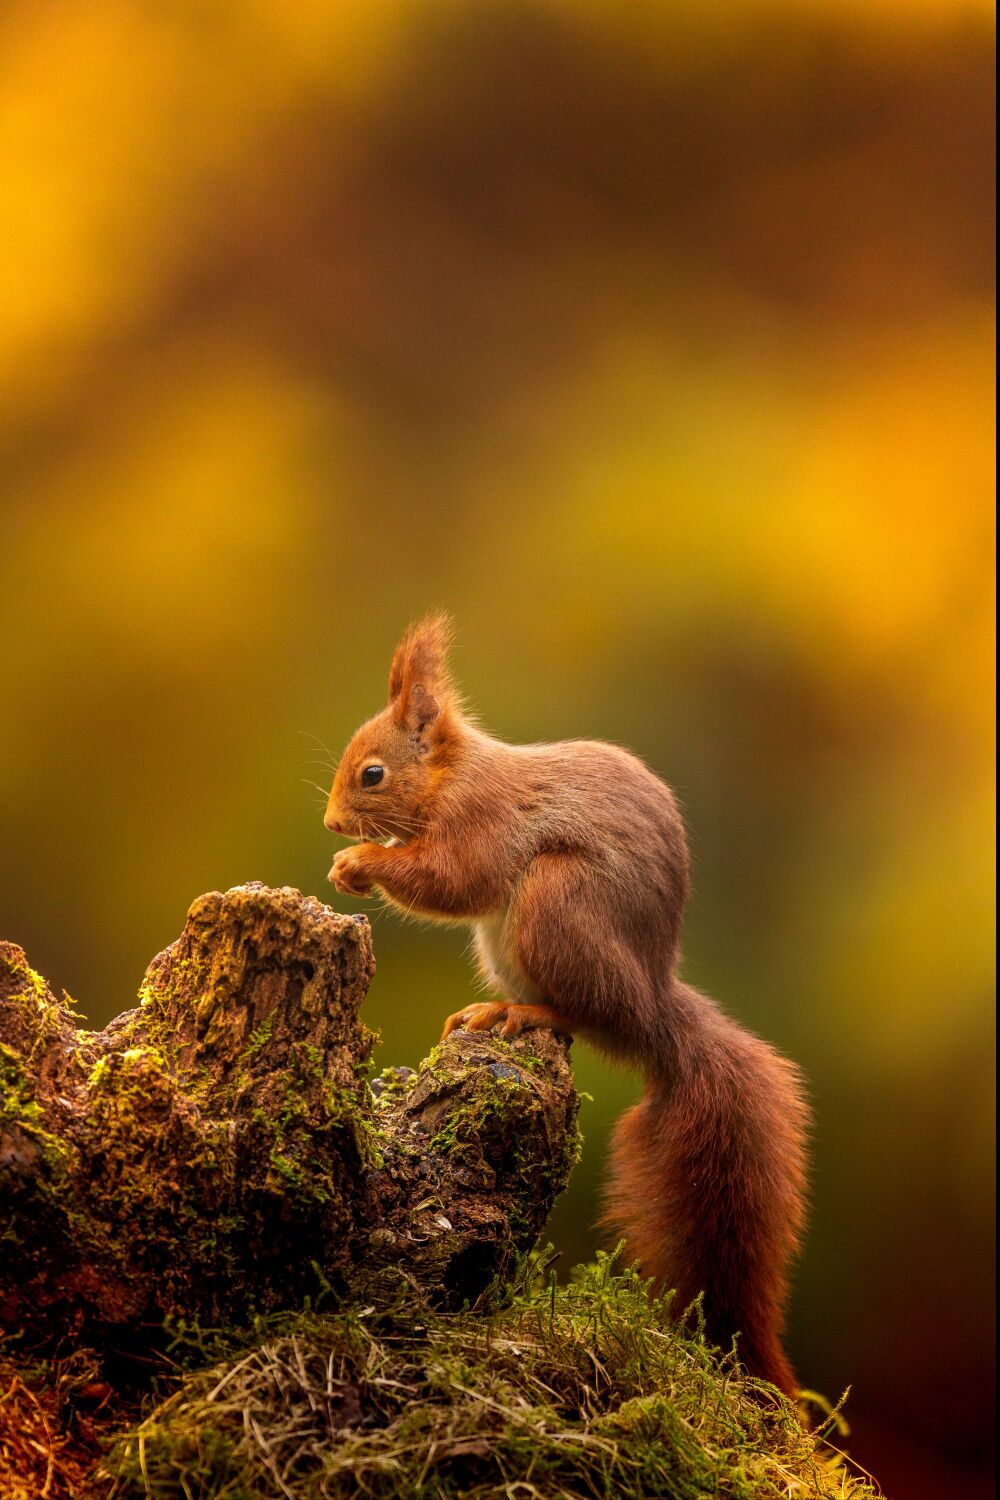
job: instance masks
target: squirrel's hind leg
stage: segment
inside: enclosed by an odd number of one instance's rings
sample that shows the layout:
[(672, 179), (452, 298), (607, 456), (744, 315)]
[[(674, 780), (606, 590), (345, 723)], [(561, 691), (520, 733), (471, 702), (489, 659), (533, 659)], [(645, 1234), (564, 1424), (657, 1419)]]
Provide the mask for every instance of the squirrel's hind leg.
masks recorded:
[[(509, 913), (518, 962), (536, 990), (567, 1018), (566, 1029), (589, 1040), (610, 1056), (643, 1061), (656, 1051), (662, 1029), (661, 1007), (645, 954), (639, 954), (626, 935), (638, 925), (627, 896), (606, 869), (595, 866), (579, 853), (549, 853), (538, 855), (527, 869)], [(654, 960), (660, 958), (651, 937)]]

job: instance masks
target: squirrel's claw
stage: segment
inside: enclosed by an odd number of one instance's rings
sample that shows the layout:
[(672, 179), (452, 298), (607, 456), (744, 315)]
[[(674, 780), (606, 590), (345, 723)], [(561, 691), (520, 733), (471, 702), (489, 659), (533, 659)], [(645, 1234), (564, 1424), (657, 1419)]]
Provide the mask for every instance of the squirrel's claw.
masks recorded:
[(372, 890), (372, 881), (364, 871), (362, 863), (363, 856), (358, 845), (337, 851), (327, 878), (340, 893), (363, 898), (369, 896)]
[(448, 1017), (445, 1024), (441, 1040), (445, 1040), (452, 1032), (461, 1029), (473, 1032), (491, 1030), (502, 1021), (506, 1023), (501, 1034), (508, 1036), (516, 1035), (521, 1028), (509, 1029), (513, 1026), (515, 1018), (510, 1012), (517, 1009), (500, 1002), (479, 1002), (468, 1006)]
[(569, 1031), (568, 1025), (547, 1007), (525, 1004), (498, 1002), (480, 1002), (468, 1006), (447, 1018), (442, 1036), (442, 1041), (455, 1030), (462, 1029), (472, 1032), (488, 1031), (499, 1027), (501, 1037), (512, 1040), (527, 1030), (541, 1027)]

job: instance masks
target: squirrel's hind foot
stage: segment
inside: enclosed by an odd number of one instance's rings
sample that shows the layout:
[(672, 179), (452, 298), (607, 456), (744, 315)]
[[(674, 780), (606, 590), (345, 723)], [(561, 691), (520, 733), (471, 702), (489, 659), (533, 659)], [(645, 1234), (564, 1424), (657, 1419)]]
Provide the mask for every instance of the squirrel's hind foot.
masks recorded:
[(513, 1039), (527, 1029), (545, 1028), (570, 1033), (563, 1018), (546, 1005), (530, 1004), (509, 1004), (505, 1002), (476, 1002), (447, 1017), (442, 1035), (442, 1041), (455, 1031), (461, 1029), (474, 1032), (494, 1030), (499, 1027), (502, 1038)]
[(492, 1030), (501, 1025), (501, 1034), (505, 1036), (516, 1036), (522, 1028), (516, 1024), (512, 1012), (519, 1008), (510, 1006), (503, 1002), (476, 1002), (447, 1017), (442, 1035), (442, 1041), (455, 1031), (460, 1029), (475, 1032)]

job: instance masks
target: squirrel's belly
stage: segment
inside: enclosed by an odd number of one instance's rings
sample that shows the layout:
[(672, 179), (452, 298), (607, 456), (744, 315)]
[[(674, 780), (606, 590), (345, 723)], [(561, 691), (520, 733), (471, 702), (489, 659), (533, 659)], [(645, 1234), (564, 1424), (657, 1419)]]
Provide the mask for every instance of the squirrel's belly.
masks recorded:
[(542, 1002), (545, 998), (522, 969), (510, 939), (510, 932), (506, 910), (476, 922), (474, 928), (474, 944), (480, 971), (487, 983), (510, 1001), (525, 1003)]

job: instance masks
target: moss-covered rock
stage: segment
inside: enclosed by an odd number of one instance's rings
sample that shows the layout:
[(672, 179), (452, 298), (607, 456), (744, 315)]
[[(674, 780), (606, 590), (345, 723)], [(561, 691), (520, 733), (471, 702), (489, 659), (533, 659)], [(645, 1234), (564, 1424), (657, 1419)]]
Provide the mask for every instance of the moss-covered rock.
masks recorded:
[[(458, 1031), (415, 1071), (392, 1067), (367, 1084), (372, 1038), (359, 1013), (374, 968), (368, 925), (290, 891), (250, 885), (195, 901), (180, 939), (150, 964), (137, 1005), (99, 1034), (84, 1030), (12, 943), (0, 947), (0, 1490), (18, 1500), (175, 1500), (333, 1500), (337, 1497), (648, 1497), (666, 1500), (870, 1496), (777, 1393), (743, 1377), (733, 1356), (719, 1361), (696, 1330), (677, 1326), (667, 1299), (651, 1302), (634, 1273), (616, 1274), (607, 1259), (561, 1288), (541, 1275), (529, 1254), (579, 1151), (567, 1039), (539, 1031), (511, 1041)], [(136, 1426), (152, 1370), (166, 1400)], [(108, 1441), (131, 1425), (108, 1460), (98, 1460)]]
[(196, 900), (179, 939), (151, 962), (136, 1007), (100, 1033), (84, 1031), (12, 943), (0, 948), (0, 1326), (39, 1335), (72, 1332), (97, 1344), (171, 1316), (237, 1324), (264, 1310), (299, 1305), (306, 1296), (404, 1274), (432, 1300), (459, 1303), (510, 1272), (533, 1244), (575, 1158), (577, 1102), (562, 1040), (540, 1035), (513, 1044), (459, 1033), (406, 1080), (396, 1072), (372, 1093), (366, 1080), (373, 1037), (359, 1016), (374, 965), (367, 919), (344, 916), (296, 891), (251, 884)]
[(381, 1218), (369, 1237), (368, 1276), (401, 1271), (428, 1291), (437, 1305), (458, 1306), (493, 1284), (499, 1294), (537, 1241), (555, 1197), (566, 1185), (579, 1151), (576, 1096), (563, 1039), (539, 1031), (509, 1042), (481, 1033), (457, 1032), (433, 1052), (416, 1073), (389, 1069), (375, 1082), (377, 1141), (382, 1163), (379, 1179)]

